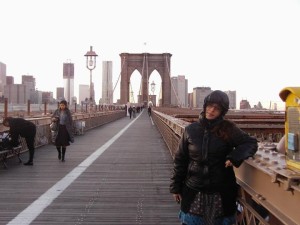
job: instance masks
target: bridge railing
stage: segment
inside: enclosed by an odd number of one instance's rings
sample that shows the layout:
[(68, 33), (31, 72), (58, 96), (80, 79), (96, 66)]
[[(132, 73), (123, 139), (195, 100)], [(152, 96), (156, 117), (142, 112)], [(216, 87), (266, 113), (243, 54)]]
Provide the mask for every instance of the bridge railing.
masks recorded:
[[(124, 110), (115, 110), (113, 111), (96, 112), (88, 113), (75, 113), (72, 115), (74, 122), (74, 130), (75, 134), (82, 134), (86, 131), (93, 128), (97, 127), (124, 117), (126, 115)], [(35, 141), (35, 147), (40, 147), (47, 144), (51, 143), (51, 133), (50, 128), (51, 118), (48, 114), (48, 116), (44, 116), (33, 118), (25, 118), (30, 121), (31, 121), (36, 125), (37, 129)], [(25, 139), (21, 137), (21, 145), (22, 147), (20, 153), (28, 151)], [(3, 126), (3, 124), (0, 124), (0, 134), (7, 132), (9, 128)], [(76, 132), (78, 128), (82, 130), (80, 132)], [(81, 126), (82, 127), (78, 127), (78, 125)]]
[[(271, 151), (263, 147), (261, 143), (255, 158), (246, 160), (239, 169), (235, 169), (240, 190), (240, 195), (238, 199), (239, 212), (237, 225), (247, 225), (251, 224), (267, 225), (272, 224), (280, 225), (284, 224), (295, 225), (300, 221), (299, 214), (292, 208), (297, 208), (297, 204), (300, 194), (298, 174), (294, 172), (285, 170), (284, 161), (284, 156)], [(173, 158), (177, 149), (179, 141), (185, 126), (189, 123), (169, 115), (153, 110), (152, 118), (168, 147)], [(289, 203), (280, 202), (284, 199)]]

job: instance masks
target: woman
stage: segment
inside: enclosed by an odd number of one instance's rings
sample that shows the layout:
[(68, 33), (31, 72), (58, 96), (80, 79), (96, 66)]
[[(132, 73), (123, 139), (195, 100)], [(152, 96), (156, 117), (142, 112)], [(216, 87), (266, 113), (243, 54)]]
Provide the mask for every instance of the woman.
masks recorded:
[(208, 95), (204, 100), (203, 111), (201, 112), (199, 121), (191, 124), (187, 126), (181, 138), (177, 152), (175, 152), (173, 173), (171, 178), (170, 191), (173, 195), (174, 199), (180, 204), (181, 209), (179, 215), (182, 224), (191, 225), (231, 225), (235, 223), (237, 188), (236, 178), (234, 173), (233, 166), (238, 167), (242, 164), (243, 160), (253, 156), (257, 150), (257, 140), (241, 130), (232, 122), (223, 119), (229, 108), (229, 100), (227, 94), (221, 91), (217, 90)]
[(56, 130), (52, 131), (52, 139), (54, 143), (56, 146), (58, 153), (58, 159), (62, 161), (63, 163), (65, 160), (65, 154), (67, 146), (74, 142), (73, 127), (73, 122), (71, 113), (67, 106), (67, 102), (63, 99), (59, 104), (59, 108), (53, 113), (52, 117), (52, 121), (57, 123), (57, 125), (58, 125)]

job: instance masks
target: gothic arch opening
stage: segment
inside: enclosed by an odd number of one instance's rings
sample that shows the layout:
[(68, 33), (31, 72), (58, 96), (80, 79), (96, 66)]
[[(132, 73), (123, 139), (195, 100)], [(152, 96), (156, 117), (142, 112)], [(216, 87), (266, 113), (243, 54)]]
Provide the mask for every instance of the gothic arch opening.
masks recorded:
[(170, 106), (171, 100), (171, 90), (170, 67), (170, 61), (172, 55), (170, 53), (156, 54), (144, 53), (138, 54), (120, 53), (122, 69), (121, 67), (121, 75), (120, 96), (121, 94), (120, 103), (123, 104), (127, 104), (130, 99), (130, 92), (129, 88), (131, 75), (136, 69), (141, 75), (141, 85), (140, 102), (147, 106), (149, 100), (149, 96), (151, 89), (149, 89), (150, 83), (151, 85), (149, 78), (153, 71), (157, 71), (161, 78), (161, 106)]
[(162, 87), (161, 89), (162, 81), (161, 77), (157, 70), (155, 70), (150, 74), (149, 79), (149, 88), (148, 86), (149, 92), (149, 101), (155, 106), (159, 106), (161, 105)]
[(129, 82), (129, 102), (132, 103), (138, 103), (138, 99), (140, 94), (141, 83), (142, 79), (141, 80), (141, 75), (138, 70), (134, 70), (130, 77)]

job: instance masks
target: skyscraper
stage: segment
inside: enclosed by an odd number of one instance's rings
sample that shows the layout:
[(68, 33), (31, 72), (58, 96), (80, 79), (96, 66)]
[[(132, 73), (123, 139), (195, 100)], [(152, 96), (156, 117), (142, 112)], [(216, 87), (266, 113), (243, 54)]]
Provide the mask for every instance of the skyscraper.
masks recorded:
[(193, 106), (194, 108), (198, 108), (202, 109), (203, 105), (204, 105), (204, 101), (205, 97), (211, 93), (212, 91), (210, 87), (196, 87), (194, 88), (193, 89)]
[(101, 103), (109, 104), (113, 104), (113, 93), (112, 74), (112, 61), (103, 61), (102, 64), (102, 96)]
[(14, 77), (12, 76), (6, 76), (6, 85), (14, 84)]
[(64, 96), (66, 101), (71, 105), (73, 104), (74, 90), (74, 64), (72, 63), (64, 63), (63, 66), (63, 70), (64, 88)]
[(81, 104), (83, 102), (87, 102), (89, 100), (90, 94), (90, 89), (89, 85), (80, 84), (79, 87), (79, 104)]
[(30, 75), (22, 75), (22, 84), (25, 85), (26, 89), (26, 92), (27, 100), (30, 100), (32, 104), (33, 103), (37, 103), (39, 102), (34, 102), (35, 98), (35, 90), (36, 82), (34, 77)]
[(4, 87), (6, 84), (6, 64), (5, 64), (1, 62), (0, 63), (0, 96), (1, 98), (4, 94)]
[(65, 99), (64, 96), (64, 88), (62, 87), (57, 87), (56, 90), (56, 100), (59, 102), (64, 99)]
[(228, 96), (230, 104), (229, 107), (231, 109), (236, 109), (236, 91), (232, 91), (228, 90), (229, 91), (224, 91)]
[(171, 86), (172, 84), (171, 91), (171, 104), (175, 106), (186, 107), (188, 106), (188, 82), (184, 75), (179, 75), (179, 76), (171, 78)]

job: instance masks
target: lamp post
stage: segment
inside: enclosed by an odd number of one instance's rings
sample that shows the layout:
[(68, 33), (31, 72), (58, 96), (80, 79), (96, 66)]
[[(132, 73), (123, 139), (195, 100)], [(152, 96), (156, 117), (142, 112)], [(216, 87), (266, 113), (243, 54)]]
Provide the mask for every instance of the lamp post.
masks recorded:
[(156, 83), (155, 85), (154, 81), (152, 81), (151, 86), (152, 95), (154, 95), (155, 87)]
[(153, 80), (151, 84), (150, 83), (152, 95), (151, 98), (150, 96), (151, 102), (154, 106), (155, 105), (157, 105), (153, 103), (153, 101), (157, 101), (156, 100), (154, 96), (155, 86), (156, 85)]
[(90, 71), (90, 100), (89, 98), (90, 106), (91, 106), (94, 101), (93, 97), (93, 92), (92, 75), (92, 70), (95, 69), (96, 65), (96, 57), (99, 55), (97, 55), (94, 50), (93, 52), (93, 48), (94, 47), (90, 46), (90, 51), (89, 51), (84, 55), (86, 58), (86, 66)]

